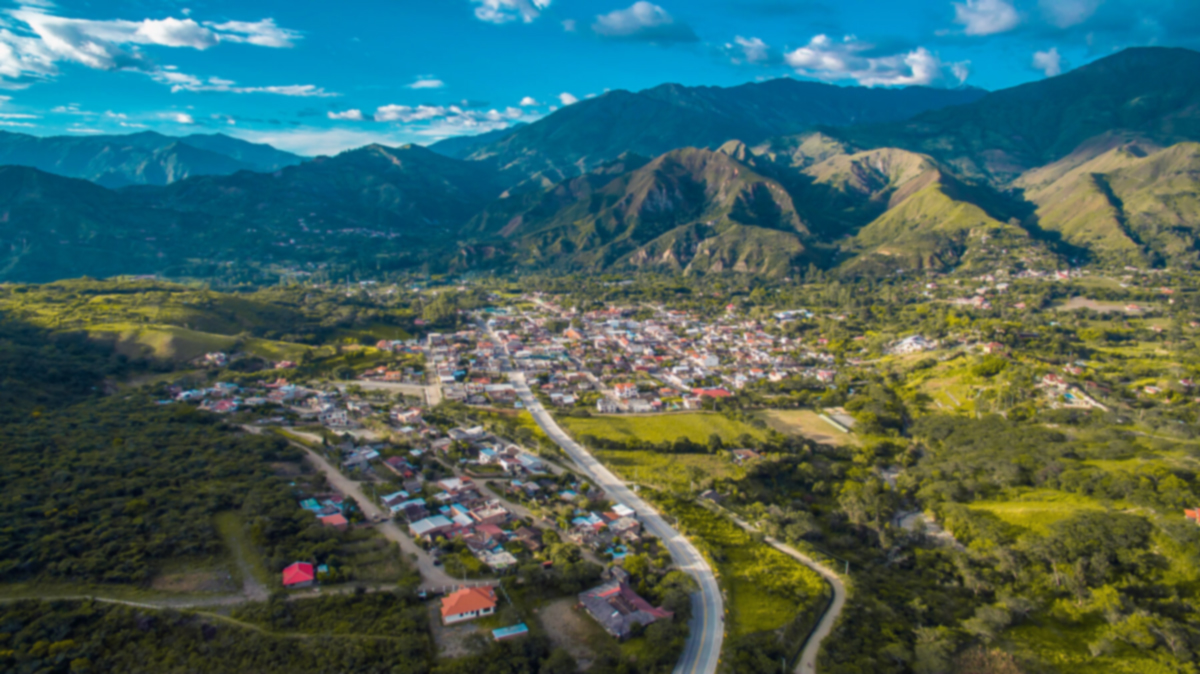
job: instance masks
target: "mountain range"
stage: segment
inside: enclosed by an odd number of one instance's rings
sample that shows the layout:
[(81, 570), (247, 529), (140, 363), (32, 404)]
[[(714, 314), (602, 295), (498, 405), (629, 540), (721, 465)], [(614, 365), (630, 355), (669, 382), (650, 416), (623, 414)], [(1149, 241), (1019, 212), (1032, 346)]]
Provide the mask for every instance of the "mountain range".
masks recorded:
[[(417, 265), (450, 270), (480, 266), (599, 271), (649, 269), (705, 273), (788, 274), (812, 265), (854, 275), (916, 270), (1051, 268), (1072, 263), (1196, 266), (1200, 254), (1200, 54), (1181, 49), (1129, 49), (1053, 78), (1005, 90), (867, 89), (782, 80), (729, 88), (665, 86), (641, 92), (613, 92), (566, 107), (534, 123), (430, 146), (371, 146), (311, 161), (223, 136), (164, 137), (156, 134), (84, 139), (41, 139), (13, 134), (0, 135), (0, 147), (54, 149), (0, 172), (0, 279), (41, 280), (86, 274), (172, 272), (195, 262), (251, 262), (258, 265), (345, 264), (381, 270)], [(17, 150), (0, 150), (0, 161), (13, 163)]]
[(269, 172), (300, 163), (304, 158), (266, 145), (252, 143), (220, 134), (197, 134), (181, 137), (173, 137), (148, 131), (125, 135), (63, 136), (41, 137), (18, 133), (0, 132), (0, 164), (26, 166), (62, 176), (85, 179), (110, 188), (132, 185), (165, 185), (193, 176), (231, 174), (241, 170)]

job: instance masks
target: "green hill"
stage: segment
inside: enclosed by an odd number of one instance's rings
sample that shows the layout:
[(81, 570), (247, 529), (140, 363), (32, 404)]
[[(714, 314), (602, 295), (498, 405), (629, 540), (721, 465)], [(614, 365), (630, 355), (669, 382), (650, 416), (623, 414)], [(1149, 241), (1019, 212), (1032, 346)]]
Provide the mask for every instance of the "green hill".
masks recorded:
[(831, 132), (834, 136), (861, 147), (898, 147), (928, 154), (961, 175), (983, 178), (998, 184), (1008, 183), (1027, 171), (1065, 158), (1090, 139), (1117, 132), (1133, 133), (1164, 145), (1187, 140), (1200, 140), (1200, 52), (1172, 48), (1131, 48), (1053, 78), (992, 92), (972, 103), (922, 113), (906, 121)]

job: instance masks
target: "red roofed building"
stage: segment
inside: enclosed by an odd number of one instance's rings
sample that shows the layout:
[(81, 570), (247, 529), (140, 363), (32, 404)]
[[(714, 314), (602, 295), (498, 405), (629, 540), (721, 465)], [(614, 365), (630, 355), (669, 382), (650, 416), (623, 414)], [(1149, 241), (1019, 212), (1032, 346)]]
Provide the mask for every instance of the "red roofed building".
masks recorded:
[(1195, 509), (1185, 509), (1185, 517), (1196, 522), (1200, 525), (1200, 508)]
[(334, 514), (318, 518), (320, 519), (318, 520), (325, 526), (336, 528), (340, 531), (345, 531), (348, 527), (348, 521), (343, 514)]
[(463, 588), (443, 598), (441, 609), (442, 618), (445, 625), (455, 624), (480, 617), (493, 614), (496, 606), (496, 595), (493, 587), (488, 587)]
[(308, 587), (314, 584), (315, 580), (315, 575), (313, 565), (305, 562), (296, 562), (284, 569), (282, 573), (282, 583), (284, 587), (291, 588), (297, 588)]
[(712, 388), (708, 389), (698, 388), (691, 390), (693, 394), (700, 397), (723, 398), (731, 397), (732, 393), (723, 388)]

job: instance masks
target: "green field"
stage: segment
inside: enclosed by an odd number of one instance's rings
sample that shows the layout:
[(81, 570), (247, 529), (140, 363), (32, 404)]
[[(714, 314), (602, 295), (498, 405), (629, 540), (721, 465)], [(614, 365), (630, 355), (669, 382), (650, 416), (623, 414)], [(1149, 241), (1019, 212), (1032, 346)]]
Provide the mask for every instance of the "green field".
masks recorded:
[(838, 446), (857, 443), (856, 436), (838, 430), (820, 418), (819, 413), (813, 410), (765, 410), (757, 414), (772, 430), (789, 435), (801, 435), (814, 441), (825, 444)]
[(567, 417), (558, 421), (576, 438), (591, 435), (599, 438), (625, 442), (635, 440), (656, 443), (672, 442), (684, 436), (695, 443), (706, 444), (713, 433), (718, 434), (726, 445), (735, 444), (743, 433), (761, 439), (767, 436), (766, 431), (742, 422), (731, 420), (719, 414), (699, 412), (634, 416), (600, 416), (588, 418)]
[(1050, 525), (1084, 511), (1106, 511), (1105, 506), (1094, 499), (1085, 496), (1052, 490), (1036, 490), (1021, 495), (1015, 499), (991, 501), (981, 501), (968, 504), (969, 508), (990, 513), (1007, 523), (1041, 533), (1047, 533)]
[(626, 481), (670, 491), (690, 491), (694, 480), (731, 478), (736, 479), (744, 476), (744, 470), (729, 459), (726, 453), (714, 454), (675, 454), (636, 450), (592, 450), (593, 455)]
[(709, 511), (695, 503), (660, 494), (653, 501), (678, 521), (680, 530), (701, 549), (713, 566), (728, 597), (726, 605), (729, 612), (727, 627), (730, 636), (740, 636), (784, 628), (799, 616), (814, 618), (829, 592), (825, 582), (817, 573), (790, 557), (764, 543), (756, 542), (750, 535), (727, 518)]

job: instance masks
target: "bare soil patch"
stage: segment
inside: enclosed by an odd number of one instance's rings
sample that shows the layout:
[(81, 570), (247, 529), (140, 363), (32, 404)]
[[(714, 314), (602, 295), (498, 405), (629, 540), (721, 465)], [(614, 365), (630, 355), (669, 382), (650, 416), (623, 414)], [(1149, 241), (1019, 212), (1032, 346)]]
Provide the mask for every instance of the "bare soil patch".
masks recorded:
[(554, 646), (564, 648), (577, 660), (580, 672), (589, 669), (596, 657), (592, 644), (598, 639), (611, 639), (582, 609), (573, 608), (578, 602), (573, 598), (564, 598), (547, 604), (538, 610), (539, 618)]
[(445, 658), (457, 658), (470, 654), (467, 641), (468, 637), (477, 633), (484, 635), (486, 639), (491, 640), (491, 635), (480, 629), (479, 625), (475, 620), (448, 626), (442, 624), (440, 609), (440, 601), (435, 600), (429, 603), (430, 615), (429, 620), (439, 656)]
[(225, 570), (198, 570), (196, 571), (184, 571), (159, 574), (152, 579), (150, 587), (155, 590), (166, 592), (189, 593), (231, 593), (238, 592), (239, 588), (230, 572)]

